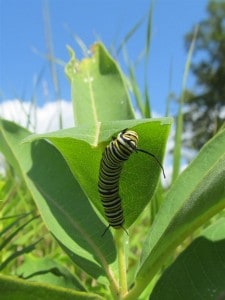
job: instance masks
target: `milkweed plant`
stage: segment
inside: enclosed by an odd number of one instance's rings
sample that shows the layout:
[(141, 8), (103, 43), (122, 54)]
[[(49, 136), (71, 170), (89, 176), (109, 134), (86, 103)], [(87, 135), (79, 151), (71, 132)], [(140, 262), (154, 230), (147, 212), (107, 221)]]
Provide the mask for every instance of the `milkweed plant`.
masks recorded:
[[(118, 65), (101, 43), (95, 43), (91, 49), (92, 55), (80, 61), (76, 59), (73, 49), (69, 48), (70, 60), (66, 66), (65, 71), (70, 82), (75, 127), (44, 134), (33, 134), (17, 124), (1, 119), (0, 128), (0, 148), (5, 157), (18, 176), (23, 179), (47, 228), (71, 262), (79, 272), (73, 274), (62, 266), (47, 263), (37, 268), (26, 270), (21, 265), (20, 279), (14, 276), (0, 275), (0, 289), (3, 299), (63, 299), (157, 299), (215, 299), (225, 291), (225, 220), (223, 211), (225, 204), (225, 129), (221, 130), (216, 136), (205, 145), (192, 162), (165, 187), (164, 178), (160, 175), (165, 168), (165, 176), (170, 176), (163, 162), (163, 158), (172, 122), (170, 117), (151, 119), (148, 103), (142, 103), (142, 111), (149, 111), (141, 118), (135, 119), (134, 108), (131, 103), (126, 80)], [(49, 277), (40, 277), (43, 272), (55, 278), (64, 277), (63, 281), (49, 281)], [(109, 162), (110, 159), (114, 159), (118, 156), (123, 159), (121, 164)], [(181, 146), (181, 140), (177, 139), (177, 147)], [(109, 153), (104, 152), (111, 143)]]

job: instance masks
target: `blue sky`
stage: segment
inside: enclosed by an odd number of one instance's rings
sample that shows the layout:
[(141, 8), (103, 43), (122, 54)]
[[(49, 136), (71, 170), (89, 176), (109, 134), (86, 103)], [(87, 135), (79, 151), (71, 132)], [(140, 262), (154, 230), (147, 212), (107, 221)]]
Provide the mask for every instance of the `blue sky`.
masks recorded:
[[(47, 52), (45, 37), (45, 26), (43, 14), (46, 1), (36, 0), (0, 0), (0, 101), (20, 97), (25, 100), (30, 100), (33, 93), (36, 79), (41, 74), (41, 81), (36, 93), (39, 105), (43, 103), (45, 97), (43, 87), (47, 85), (48, 95), (48, 100), (55, 100), (48, 64), (44, 56)], [(56, 57), (66, 63), (69, 58), (65, 45), (71, 45), (81, 60), (82, 54), (72, 34), (79, 36), (88, 47), (99, 38), (108, 48), (112, 43), (119, 44), (135, 23), (148, 13), (150, 1), (142, 0), (49, 0), (48, 2), (55, 58)], [(186, 58), (184, 46), (184, 35), (196, 24), (206, 16), (207, 0), (154, 0), (151, 49), (149, 67), (149, 87), (152, 109), (163, 115), (165, 111), (165, 103), (168, 92), (171, 61), (173, 70), (172, 77), (172, 90), (179, 95), (180, 91)], [(135, 61), (144, 47), (147, 23), (145, 21), (126, 46), (131, 61)], [(62, 66), (57, 67), (62, 99), (70, 100), (70, 87)], [(143, 84), (143, 64), (137, 68), (137, 77), (141, 88)], [(193, 85), (193, 78), (189, 75), (189, 86)], [(123, 61), (120, 55), (119, 62)]]

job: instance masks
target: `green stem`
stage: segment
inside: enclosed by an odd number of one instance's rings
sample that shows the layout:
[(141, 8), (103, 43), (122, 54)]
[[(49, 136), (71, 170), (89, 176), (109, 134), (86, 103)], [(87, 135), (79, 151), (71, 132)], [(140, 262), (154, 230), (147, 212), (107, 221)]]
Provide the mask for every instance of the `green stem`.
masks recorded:
[(125, 240), (124, 233), (125, 233), (123, 228), (122, 228), (115, 231), (115, 242), (117, 250), (118, 258), (118, 265), (119, 275), (120, 293), (120, 297), (122, 297), (126, 295), (127, 293), (127, 285), (126, 268), (126, 264), (125, 245)]

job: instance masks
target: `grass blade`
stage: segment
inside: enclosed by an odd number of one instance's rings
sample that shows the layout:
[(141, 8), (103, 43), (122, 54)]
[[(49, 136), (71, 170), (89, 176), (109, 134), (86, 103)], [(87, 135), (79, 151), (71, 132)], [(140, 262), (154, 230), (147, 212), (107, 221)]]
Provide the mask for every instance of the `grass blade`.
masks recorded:
[(18, 250), (13, 253), (6, 259), (1, 263), (0, 267), (0, 271), (4, 269), (8, 264), (16, 258), (26, 253), (29, 253), (34, 250), (36, 245), (43, 239), (41, 237), (40, 239), (28, 246), (23, 248), (20, 250)]
[(153, 2), (151, 2), (151, 3), (148, 16), (147, 33), (146, 37), (145, 54), (144, 74), (144, 86), (145, 86), (144, 90), (145, 108), (145, 112), (144, 117), (146, 118), (150, 118), (151, 116), (151, 111), (150, 98), (148, 88), (149, 85), (148, 80), (148, 75), (149, 59), (150, 49), (151, 39), (152, 27), (153, 9)]
[(188, 74), (190, 69), (191, 60), (193, 52), (197, 34), (198, 28), (196, 27), (191, 45), (189, 50), (184, 72), (182, 83), (182, 90), (181, 97), (179, 103), (177, 119), (176, 127), (175, 140), (175, 144), (173, 160), (173, 169), (172, 182), (176, 181), (175, 180), (178, 176), (180, 171), (181, 157), (182, 136), (183, 126), (183, 116), (182, 111), (184, 100), (185, 90), (187, 79)]
[(116, 55), (118, 56), (122, 49), (123, 49), (124, 45), (128, 44), (127, 43), (130, 39), (140, 27), (144, 21), (145, 19), (145, 17), (142, 17), (130, 30), (125, 36), (124, 38), (118, 47), (116, 51)]

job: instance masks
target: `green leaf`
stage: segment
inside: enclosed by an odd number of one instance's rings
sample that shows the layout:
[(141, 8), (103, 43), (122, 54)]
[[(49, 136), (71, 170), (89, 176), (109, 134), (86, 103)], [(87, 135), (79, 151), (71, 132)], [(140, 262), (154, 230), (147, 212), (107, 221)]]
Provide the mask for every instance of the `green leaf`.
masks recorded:
[(19, 279), (12, 277), (0, 275), (0, 286), (1, 300), (20, 300), (24, 299), (35, 300), (40, 299), (47, 300), (51, 299), (58, 300), (64, 299), (65, 300), (73, 300), (103, 299), (98, 295), (93, 293), (89, 293), (71, 290), (55, 286), (38, 283), (28, 282), (24, 280)]
[(142, 99), (142, 94), (138, 85), (137, 79), (136, 76), (134, 67), (130, 61), (128, 61), (127, 64), (127, 66), (129, 74), (129, 80), (131, 84), (135, 102), (136, 102), (136, 106), (140, 112), (142, 117), (144, 118), (145, 114), (145, 109), (146, 109)]
[[(139, 143), (138, 147), (148, 151), (156, 155), (161, 161), (163, 155), (171, 123), (171, 119), (166, 119), (118, 121), (99, 124), (99, 127), (81, 127), (68, 129), (46, 134), (30, 136), (26, 141), (31, 141), (39, 139), (48, 139), (60, 152), (66, 161), (71, 171), (76, 179), (82, 187), (88, 197), (104, 217), (103, 209), (98, 192), (98, 181), (100, 161), (105, 148), (115, 134), (126, 128), (131, 128), (139, 134)], [(150, 200), (156, 188), (161, 170), (159, 166), (153, 158), (148, 155), (141, 153), (134, 153), (125, 164), (121, 175), (120, 186), (120, 194), (124, 210), (125, 222), (125, 227), (129, 227), (136, 219)], [(100, 236), (103, 231), (95, 228)]]
[[(6, 138), (5, 134), (7, 135), (7, 131), (10, 135), (10, 143), (14, 144), (14, 143), (18, 142), (19, 137), (22, 140), (24, 138), (29, 134), (28, 131), (20, 132), (20, 127), (11, 122), (4, 122), (4, 129), (6, 130), (2, 130), (3, 128), (3, 124), (0, 118), (0, 149), (9, 163), (14, 168), (16, 173), (21, 177), (23, 177), (23, 173), (22, 171), (19, 163), (12, 147), (9, 147), (9, 141), (7, 141), (7, 137)], [(18, 145), (17, 147), (17, 148), (19, 152)]]
[(131, 105), (126, 85), (124, 82), (122, 74), (119, 67), (109, 54), (101, 43), (97, 43), (91, 47), (92, 57), (83, 59), (80, 63), (76, 58), (73, 50), (69, 47), (69, 51), (71, 58), (65, 69), (65, 71), (71, 83), (73, 108), (75, 123), (77, 126), (86, 125), (94, 126), (99, 122), (118, 120), (134, 119), (134, 114)]
[(221, 217), (221, 218), (217, 220), (212, 224), (205, 229), (204, 230), (200, 235), (212, 241), (218, 241), (224, 239), (225, 241), (225, 218), (223, 217)]
[(214, 215), (225, 207), (225, 190), (224, 186), (225, 168), (225, 129), (217, 135), (207, 144), (202, 149), (196, 158), (179, 177), (168, 192), (154, 221), (143, 247), (143, 251), (140, 265), (136, 280), (136, 285), (125, 299), (130, 299), (146, 287), (157, 272), (160, 270), (177, 246), (183, 241), (199, 227), (210, 219)]
[(225, 219), (222, 218), (202, 232), (201, 237), (197, 238), (176, 260), (163, 274), (157, 283), (150, 298), (151, 300), (162, 299), (174, 300), (185, 299), (194, 299), (198, 300), (200, 297), (205, 300), (210, 299), (219, 299), (225, 291)]
[[(18, 168), (19, 172), (23, 177), (31, 193), (48, 228), (64, 247), (71, 255), (74, 262), (95, 278), (105, 274), (102, 265), (105, 270), (107, 265), (115, 260), (115, 252), (113, 240), (111, 235), (107, 235), (103, 240), (101, 236), (104, 226), (97, 216), (95, 212), (77, 182), (72, 175), (65, 161), (61, 155), (53, 145), (43, 140), (32, 144), (21, 144), (21, 141), (30, 134), (27, 130), (11, 122), (1, 120), (0, 127), (0, 132), (1, 136), (0, 143), (0, 148), (6, 157), (10, 154), (10, 162)], [(4, 147), (1, 147), (3, 143)]]
[(25, 256), (23, 264), (16, 269), (16, 275), (22, 278), (30, 281), (41, 282), (50, 284), (62, 287), (85, 291), (85, 289), (79, 280), (74, 276), (66, 269), (53, 260), (47, 257), (43, 258), (35, 258), (31, 256)]
[(225, 240), (214, 242), (208, 240), (202, 237), (200, 237), (193, 242), (177, 259), (170, 268), (167, 269), (156, 285), (150, 298), (152, 300), (159, 300), (163, 299), (172, 300), (190, 300), (188, 299), (197, 300), (202, 299), (206, 300), (215, 299), (223, 299), (219, 297), (225, 292), (225, 267), (224, 269), (225, 261)]

